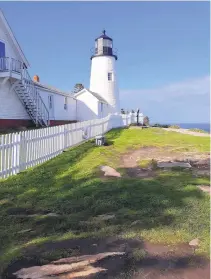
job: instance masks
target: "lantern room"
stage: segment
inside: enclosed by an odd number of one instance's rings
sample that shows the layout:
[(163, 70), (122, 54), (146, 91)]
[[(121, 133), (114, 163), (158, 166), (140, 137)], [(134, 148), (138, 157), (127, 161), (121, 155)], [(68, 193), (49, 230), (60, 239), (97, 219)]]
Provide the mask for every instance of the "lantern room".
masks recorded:
[(106, 31), (104, 30), (103, 29), (102, 35), (99, 37), (95, 39), (95, 48), (94, 55), (92, 55), (91, 60), (93, 57), (100, 56), (113, 56), (117, 61), (117, 55), (114, 54), (113, 47), (113, 40), (109, 37), (106, 35)]

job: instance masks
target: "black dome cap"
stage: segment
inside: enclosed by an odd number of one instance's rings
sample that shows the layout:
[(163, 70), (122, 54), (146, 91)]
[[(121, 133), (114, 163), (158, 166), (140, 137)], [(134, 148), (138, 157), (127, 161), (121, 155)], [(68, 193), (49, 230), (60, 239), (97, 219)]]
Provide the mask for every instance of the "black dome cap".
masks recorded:
[(107, 40), (113, 41), (111, 38), (106, 35), (106, 31), (104, 29), (102, 32), (103, 34), (97, 38), (96, 37), (95, 41), (102, 38), (105, 39), (109, 39)]

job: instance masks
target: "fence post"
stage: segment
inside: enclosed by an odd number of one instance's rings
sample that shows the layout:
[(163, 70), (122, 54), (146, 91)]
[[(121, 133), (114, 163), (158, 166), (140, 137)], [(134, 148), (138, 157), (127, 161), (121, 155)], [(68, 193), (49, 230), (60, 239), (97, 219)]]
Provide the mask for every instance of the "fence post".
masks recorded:
[(102, 117), (101, 121), (102, 129), (102, 137), (104, 134), (104, 119)]
[(19, 170), (20, 172), (26, 169), (26, 151), (27, 153), (26, 148), (26, 134), (25, 132), (21, 132), (20, 135), (20, 144), (19, 159)]
[(129, 116), (130, 116), (129, 121), (129, 125), (133, 124), (132, 123), (132, 113), (130, 113)]
[(120, 123), (119, 127), (123, 126), (124, 128), (125, 124), (125, 114), (122, 114), (120, 118)]
[(91, 122), (90, 120), (88, 126), (89, 124), (89, 138), (91, 138), (93, 133), (92, 124), (91, 126)]
[(64, 151), (67, 147), (67, 130), (65, 126), (64, 127)]
[(13, 146), (12, 153), (12, 174), (16, 174), (17, 170), (16, 167), (17, 169), (17, 133), (13, 134), (12, 135), (12, 142)]

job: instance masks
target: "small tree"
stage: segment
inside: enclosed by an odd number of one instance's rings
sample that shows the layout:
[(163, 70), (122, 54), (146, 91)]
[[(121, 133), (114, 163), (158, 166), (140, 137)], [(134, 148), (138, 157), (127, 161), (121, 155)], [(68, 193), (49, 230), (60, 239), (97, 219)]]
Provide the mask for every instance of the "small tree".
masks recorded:
[(75, 95), (77, 93), (83, 89), (84, 89), (84, 88), (83, 84), (79, 83), (76, 83), (74, 87), (73, 92)]
[(132, 108), (131, 113), (135, 113), (135, 112)]
[(145, 126), (149, 126), (149, 117), (147, 116), (145, 116), (143, 120), (143, 125)]
[(125, 114), (125, 111), (122, 107), (121, 112), (121, 114)]

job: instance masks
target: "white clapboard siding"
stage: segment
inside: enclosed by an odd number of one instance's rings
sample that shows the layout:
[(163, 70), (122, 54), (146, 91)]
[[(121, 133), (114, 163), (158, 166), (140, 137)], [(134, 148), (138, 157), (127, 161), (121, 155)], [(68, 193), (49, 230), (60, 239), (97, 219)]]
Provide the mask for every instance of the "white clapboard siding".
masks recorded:
[[(19, 172), (40, 164), (60, 154), (66, 149), (77, 145), (97, 136), (105, 133), (113, 128), (122, 127), (127, 126), (135, 122), (135, 117), (133, 114), (121, 115), (114, 114), (116, 115), (110, 115), (102, 119), (98, 119), (70, 124), (27, 131), (3, 135), (0, 136), (0, 178), (6, 178)], [(84, 133), (86, 130), (86, 135), (84, 138)]]

